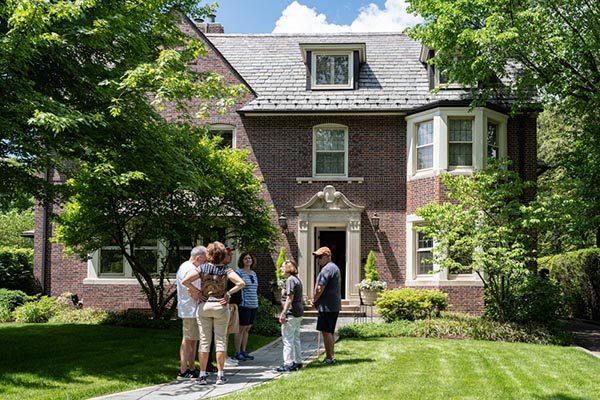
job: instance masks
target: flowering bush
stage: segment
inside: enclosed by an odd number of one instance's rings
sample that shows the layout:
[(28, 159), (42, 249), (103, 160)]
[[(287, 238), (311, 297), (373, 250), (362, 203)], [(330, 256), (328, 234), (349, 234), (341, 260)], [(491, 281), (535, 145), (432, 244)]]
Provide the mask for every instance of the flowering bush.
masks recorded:
[(387, 282), (383, 281), (367, 279), (363, 279), (360, 283), (355, 286), (359, 287), (360, 289), (375, 290), (383, 290), (387, 288)]

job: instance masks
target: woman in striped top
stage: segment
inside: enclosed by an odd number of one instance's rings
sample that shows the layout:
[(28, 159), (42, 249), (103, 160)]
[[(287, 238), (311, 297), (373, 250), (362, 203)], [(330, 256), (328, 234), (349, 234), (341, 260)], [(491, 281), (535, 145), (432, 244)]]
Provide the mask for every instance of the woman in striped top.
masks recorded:
[(246, 284), (242, 292), (242, 300), (238, 307), (239, 315), (239, 332), (235, 334), (235, 341), (236, 351), (233, 357), (240, 361), (251, 360), (255, 357), (246, 352), (246, 348), (249, 332), (256, 317), (259, 304), (258, 301), (258, 280), (256, 272), (252, 269), (257, 264), (255, 259), (249, 252), (243, 252), (238, 260), (238, 268), (237, 272), (245, 282)]

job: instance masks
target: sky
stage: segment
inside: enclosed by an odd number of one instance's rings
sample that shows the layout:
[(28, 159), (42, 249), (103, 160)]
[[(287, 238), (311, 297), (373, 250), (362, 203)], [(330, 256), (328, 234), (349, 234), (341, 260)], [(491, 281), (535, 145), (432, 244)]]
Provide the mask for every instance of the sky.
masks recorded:
[(226, 33), (312, 33), (335, 32), (401, 32), (408, 26), (412, 26), (421, 21), (416, 17), (406, 12), (406, 4), (404, 0), (217, 0), (219, 5), (216, 15), (216, 21), (222, 24)]

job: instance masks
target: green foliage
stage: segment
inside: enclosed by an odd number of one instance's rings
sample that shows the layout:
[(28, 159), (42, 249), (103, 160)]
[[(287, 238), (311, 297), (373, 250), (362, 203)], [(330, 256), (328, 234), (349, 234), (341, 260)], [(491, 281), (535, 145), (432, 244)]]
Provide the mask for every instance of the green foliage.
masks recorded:
[(0, 286), (4, 288), (15, 290), (21, 290), (31, 294), (34, 289), (33, 262), (33, 249), (22, 249), (11, 247), (0, 247)]
[(61, 309), (49, 318), (48, 322), (53, 323), (85, 324), (100, 324), (108, 318), (108, 312), (103, 310), (99, 310), (92, 308), (83, 308), (67, 307)]
[(275, 273), (276, 271), (276, 277), (277, 281), (283, 281), (284, 279), (283, 274), (281, 271), (281, 267), (283, 263), (286, 259), (285, 252), (285, 248), (282, 246), (280, 249), (279, 255), (276, 264), (276, 268)]
[(413, 320), (432, 317), (447, 308), (447, 303), (448, 295), (438, 290), (420, 290), (412, 288), (401, 288), (403, 289), (384, 290), (377, 299), (375, 303), (381, 316), (384, 321), (388, 322), (404, 320)]
[(439, 317), (423, 319), (413, 321), (403, 320), (398, 320), (387, 323), (352, 324), (341, 327), (338, 331), (340, 338), (362, 338), (389, 337), (409, 337), (442, 338), (513, 342), (559, 345), (569, 345), (571, 341), (571, 336), (558, 328), (549, 328), (543, 325), (529, 323), (525, 324), (511, 323), (502, 323), (478, 316), (456, 313), (443, 312)]
[(10, 247), (33, 248), (33, 239), (21, 237), (21, 233), (29, 230), (33, 230), (35, 220), (34, 209), (31, 207), (23, 210), (13, 209), (0, 213), (0, 247)]
[(17, 307), (16, 308), (13, 313), (15, 321), (25, 323), (43, 323), (47, 322), (63, 308), (66, 306), (60, 300), (54, 297), (42, 296), (37, 299), (32, 301), (29, 301), (22, 305)]
[(368, 255), (367, 260), (364, 267), (365, 273), (365, 279), (367, 279), (373, 281), (378, 281), (379, 279), (379, 275), (377, 270), (375, 266), (375, 257), (373, 251), (371, 250)]
[(8, 322), (14, 320), (13, 313), (14, 309), (18, 306), (24, 304), (28, 300), (29, 296), (22, 291), (18, 290), (11, 290), (3, 288), (0, 288), (0, 322)]
[(117, 326), (131, 328), (156, 329), (181, 329), (181, 319), (170, 320), (164, 319), (153, 319), (147, 312), (143, 312), (131, 310), (116, 312), (108, 312), (106, 316), (99, 321), (99, 325)]
[(259, 294), (259, 306), (256, 318), (251, 329), (251, 333), (264, 336), (275, 336), (279, 335), (281, 331), (281, 327), (278, 322), (277, 317), (277, 309), (270, 300)]
[(483, 281), (487, 302), (493, 302), (497, 313), (493, 315), (501, 321), (508, 321), (511, 317), (510, 310), (516, 308), (515, 302), (519, 301), (516, 286), (529, 274), (528, 264), (532, 259), (535, 237), (532, 233), (532, 227), (537, 225), (538, 218), (533, 209), (524, 202), (525, 191), (533, 184), (522, 182), (516, 173), (506, 169), (508, 163), (490, 160), (485, 169), (479, 170), (472, 176), (456, 176), (449, 174), (444, 174), (441, 179), (448, 189), (447, 196), (451, 201), (443, 203), (432, 202), (417, 210), (417, 214), (424, 219), (425, 224), (417, 228), (434, 241), (433, 258), (435, 263), (452, 271), (475, 271)]
[(557, 282), (563, 295), (569, 313), (571, 317), (595, 320), (600, 322), (600, 249), (596, 247), (592, 248), (584, 249), (554, 256), (541, 258), (538, 261), (539, 268), (545, 268), (549, 270), (551, 278)]

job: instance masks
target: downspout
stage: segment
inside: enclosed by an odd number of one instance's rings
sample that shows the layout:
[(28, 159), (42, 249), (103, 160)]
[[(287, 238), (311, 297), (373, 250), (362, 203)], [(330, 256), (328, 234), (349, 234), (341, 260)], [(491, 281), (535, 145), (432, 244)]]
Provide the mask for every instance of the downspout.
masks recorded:
[[(47, 262), (46, 259), (47, 255), (48, 235), (48, 211), (47, 207), (49, 206), (45, 200), (42, 205), (42, 235), (41, 258), (41, 290), (42, 294), (47, 294), (46, 289)], [(45, 169), (44, 174), (44, 178), (45, 182), (49, 182), (49, 173), (48, 169)]]

